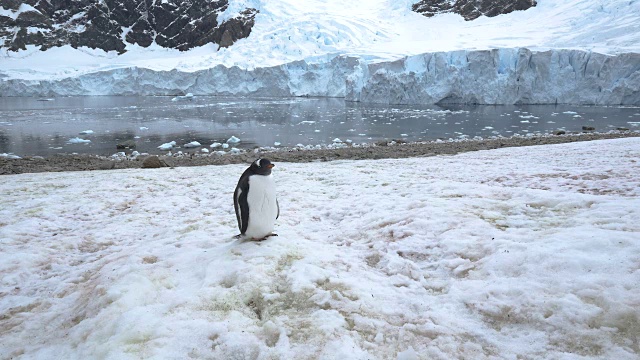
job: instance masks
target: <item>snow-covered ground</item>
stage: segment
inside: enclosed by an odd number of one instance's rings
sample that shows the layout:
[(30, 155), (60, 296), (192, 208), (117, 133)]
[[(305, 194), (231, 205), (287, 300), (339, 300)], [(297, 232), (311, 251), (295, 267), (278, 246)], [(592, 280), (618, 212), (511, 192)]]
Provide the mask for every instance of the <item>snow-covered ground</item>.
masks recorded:
[(244, 165), (168, 169), (28, 174), (3, 177), (0, 183), (0, 359), (41, 359), (187, 359), (517, 359), (639, 359), (640, 348), (640, 138), (631, 138), (547, 146), (503, 149), (444, 156), (395, 160), (347, 161), (302, 164), (278, 163), (274, 170), (282, 213), (275, 227), (280, 236), (261, 243), (232, 240), (237, 231), (231, 195)]
[[(584, 0), (539, 0), (537, 7), (491, 18), (484, 17), (468, 22), (455, 13), (428, 18), (411, 11), (411, 4), (418, 0), (378, 0), (356, 1), (332, 0), (231, 0), (225, 18), (248, 6), (258, 9), (256, 23), (249, 38), (240, 40), (230, 48), (218, 51), (215, 44), (184, 52), (166, 49), (153, 45), (148, 49), (130, 45), (124, 55), (88, 49), (74, 50), (68, 46), (41, 52), (35, 47), (16, 53), (0, 49), (0, 68), (8, 78), (31, 79), (44, 79), (72, 77), (87, 73), (132, 67), (165, 70), (176, 69), (187, 72), (210, 68), (216, 65), (235, 66), (245, 69), (274, 66), (298, 60), (310, 62), (326, 62), (338, 55), (355, 56), (370, 62), (395, 60), (402, 57), (429, 52), (525, 47), (534, 51), (550, 49), (575, 49), (610, 54), (640, 51), (640, 1)], [(11, 11), (0, 8), (6, 13)]]

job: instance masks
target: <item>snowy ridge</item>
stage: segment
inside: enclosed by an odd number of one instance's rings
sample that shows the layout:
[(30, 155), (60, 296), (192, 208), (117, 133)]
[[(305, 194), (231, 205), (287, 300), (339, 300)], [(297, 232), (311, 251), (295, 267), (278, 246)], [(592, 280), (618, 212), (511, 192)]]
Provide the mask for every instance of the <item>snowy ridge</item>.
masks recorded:
[(640, 105), (640, 53), (608, 55), (578, 50), (553, 50), (537, 52), (523, 48), (429, 53), (407, 57), (391, 62), (367, 63), (356, 57), (336, 56), (327, 61), (313, 62), (297, 61), (277, 66), (250, 70), (219, 65), (210, 69), (191, 72), (177, 71), (157, 71), (141, 68), (121, 68), (60, 79), (42, 80), (9, 79), (0, 83), (0, 93), (4, 96), (122, 95), (172, 95), (190, 93), (197, 95), (290, 96), (318, 96), (343, 97), (351, 101), (397, 104), (473, 103), (478, 104), (535, 104)]
[(640, 138), (504, 149), (425, 158), (296, 164), (278, 163), (274, 171), (282, 214), (275, 227), (280, 236), (262, 243), (238, 243), (231, 238), (237, 231), (231, 194), (245, 165), (165, 169), (30, 174), (7, 176), (0, 183), (3, 205), (0, 209), (0, 323), (3, 358), (52, 359), (187, 359), (302, 359), (601, 359), (636, 360), (640, 351), (637, 328), (640, 323), (640, 225)]

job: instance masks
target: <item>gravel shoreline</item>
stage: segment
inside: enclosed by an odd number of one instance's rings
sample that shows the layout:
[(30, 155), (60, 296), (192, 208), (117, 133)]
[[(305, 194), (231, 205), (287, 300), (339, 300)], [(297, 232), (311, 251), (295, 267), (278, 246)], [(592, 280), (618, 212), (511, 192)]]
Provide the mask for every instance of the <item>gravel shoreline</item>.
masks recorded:
[[(168, 165), (174, 167), (233, 164), (238, 163), (249, 163), (259, 157), (267, 157), (274, 162), (298, 162), (398, 158), (443, 155), (450, 155), (464, 152), (511, 147), (556, 144), (583, 141), (632, 137), (640, 137), (640, 132), (623, 131), (622, 132), (569, 134), (560, 136), (551, 135), (455, 141), (410, 143), (389, 145), (386, 141), (367, 146), (305, 150), (293, 148), (270, 151), (249, 151), (239, 154), (211, 155), (203, 156), (199, 155), (191, 156), (172, 157), (160, 156)], [(46, 172), (103, 170), (133, 168), (142, 168), (143, 157), (133, 160), (117, 160), (107, 157), (92, 155), (56, 155), (48, 157), (28, 157), (17, 159), (0, 158), (0, 175)]]

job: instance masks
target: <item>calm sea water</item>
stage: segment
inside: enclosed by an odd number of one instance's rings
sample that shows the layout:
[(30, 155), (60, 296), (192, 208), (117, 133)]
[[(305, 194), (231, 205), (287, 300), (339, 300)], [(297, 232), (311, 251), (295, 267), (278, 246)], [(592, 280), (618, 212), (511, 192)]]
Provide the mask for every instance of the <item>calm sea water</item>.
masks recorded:
[[(314, 98), (256, 99), (216, 97), (195, 97), (190, 100), (173, 101), (172, 97), (67, 97), (48, 99), (26, 98), (0, 98), (0, 153), (13, 153), (20, 156), (49, 155), (57, 153), (84, 153), (110, 155), (118, 151), (116, 145), (127, 140), (134, 141), (139, 152), (164, 153), (156, 147), (174, 140), (179, 146), (196, 140), (206, 147), (215, 142), (223, 143), (232, 136), (240, 138), (239, 148), (252, 148), (256, 146), (273, 146), (278, 143), (282, 146), (329, 144), (336, 138), (362, 143), (394, 139), (413, 141), (475, 137), (508, 136), (547, 133), (560, 129), (570, 132), (581, 132), (583, 126), (593, 126), (598, 131), (606, 131), (618, 128), (640, 129), (640, 108), (535, 105), (515, 106), (384, 106), (346, 102), (340, 99)], [(74, 137), (91, 141), (86, 143), (69, 143)], [(87, 130), (93, 133), (79, 135)]]

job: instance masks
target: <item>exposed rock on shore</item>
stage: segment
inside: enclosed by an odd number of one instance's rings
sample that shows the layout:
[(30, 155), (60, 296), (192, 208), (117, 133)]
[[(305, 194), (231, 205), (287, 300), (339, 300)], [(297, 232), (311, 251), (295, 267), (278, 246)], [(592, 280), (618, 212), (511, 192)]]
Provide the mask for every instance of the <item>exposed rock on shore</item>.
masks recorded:
[[(611, 133), (589, 133), (558, 136), (520, 137), (444, 142), (409, 143), (386, 146), (347, 147), (332, 149), (309, 150), (287, 149), (265, 152), (250, 152), (239, 154), (176, 157), (170, 159), (170, 165), (174, 167), (212, 165), (222, 165), (236, 163), (249, 163), (258, 157), (265, 156), (276, 162), (299, 162), (396, 158), (403, 158), (421, 156), (449, 155), (463, 152), (494, 149), (504, 147), (543, 145), (582, 141), (640, 136), (639, 132), (613, 132)], [(91, 155), (57, 155), (46, 158), (37, 157), (14, 159), (0, 158), (0, 175), (39, 172), (100, 170), (131, 168), (142, 168), (146, 160), (142, 157), (137, 157), (133, 160), (115, 160), (110, 158)], [(155, 157), (158, 161), (152, 160), (148, 161), (167, 166), (164, 157)]]

